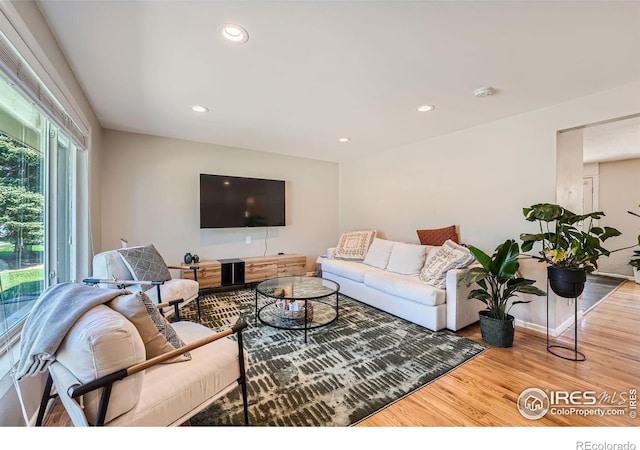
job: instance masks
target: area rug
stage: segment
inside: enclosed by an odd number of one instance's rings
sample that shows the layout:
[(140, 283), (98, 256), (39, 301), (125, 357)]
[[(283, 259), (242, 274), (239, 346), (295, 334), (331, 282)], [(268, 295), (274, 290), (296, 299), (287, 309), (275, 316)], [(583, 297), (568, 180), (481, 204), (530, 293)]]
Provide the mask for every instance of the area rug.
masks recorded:
[[(242, 333), (249, 360), (247, 375), (249, 421), (251, 426), (290, 426), (343, 427), (353, 425), (450, 371), (484, 351), (487, 347), (448, 331), (434, 332), (344, 296), (340, 296), (339, 319), (327, 326), (309, 331), (306, 344), (303, 331), (277, 329), (261, 323), (254, 325), (255, 291), (246, 289), (201, 296), (202, 323), (216, 330), (226, 329), (241, 319), (250, 325)], [(190, 426), (227, 426), (244, 424), (240, 389), (236, 389), (191, 419)], [(196, 320), (195, 305), (187, 305), (181, 311), (183, 320)]]

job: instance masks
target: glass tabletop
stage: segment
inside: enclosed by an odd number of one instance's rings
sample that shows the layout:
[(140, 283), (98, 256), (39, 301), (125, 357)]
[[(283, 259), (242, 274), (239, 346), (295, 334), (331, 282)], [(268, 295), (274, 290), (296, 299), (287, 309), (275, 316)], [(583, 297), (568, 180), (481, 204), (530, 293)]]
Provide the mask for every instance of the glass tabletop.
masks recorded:
[(295, 276), (288, 276), (270, 279), (262, 282), (256, 286), (256, 291), (263, 295), (275, 298), (282, 298), (298, 300), (313, 299), (328, 296), (334, 294), (339, 291), (339, 284), (330, 280), (317, 277)]

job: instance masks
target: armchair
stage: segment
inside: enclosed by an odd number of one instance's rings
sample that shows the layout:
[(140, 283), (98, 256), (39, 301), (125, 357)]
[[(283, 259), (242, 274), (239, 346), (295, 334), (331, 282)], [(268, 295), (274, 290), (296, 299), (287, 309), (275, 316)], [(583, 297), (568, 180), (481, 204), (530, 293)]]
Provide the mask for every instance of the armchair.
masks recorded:
[[(189, 266), (195, 275), (193, 280), (172, 277), (170, 270), (185, 270), (180, 266), (166, 265), (165, 261), (152, 244), (145, 246), (139, 246), (101, 252), (93, 256), (93, 276), (82, 281), (91, 284), (99, 284), (107, 287), (122, 286), (132, 291), (144, 290), (153, 301), (158, 304), (164, 304), (181, 298), (180, 308), (195, 300), (197, 307), (198, 321), (201, 317), (201, 312), (199, 294), (199, 285), (197, 281), (197, 272), (200, 268), (196, 265)], [(175, 320), (179, 320), (178, 307), (173, 309), (161, 310), (165, 316), (175, 314)]]
[[(245, 375), (248, 358), (243, 349), (242, 331), (248, 324), (239, 321), (231, 328), (218, 333), (198, 323), (188, 321), (168, 323), (160, 313), (156, 313), (171, 333), (163, 333), (167, 338), (161, 346), (157, 341), (158, 325), (156, 318), (146, 312), (154, 306), (144, 293), (131, 294), (127, 291), (119, 291), (123, 294), (108, 302), (91, 307), (74, 322), (55, 353), (55, 358), (48, 366), (49, 374), (36, 421), (36, 426), (42, 425), (50, 401), (58, 396), (75, 426), (179, 426), (222, 396), (240, 386), (243, 399), (245, 424), (248, 424), (247, 393)], [(236, 335), (236, 341), (229, 339), (231, 335)], [(174, 346), (167, 347), (167, 341)]]

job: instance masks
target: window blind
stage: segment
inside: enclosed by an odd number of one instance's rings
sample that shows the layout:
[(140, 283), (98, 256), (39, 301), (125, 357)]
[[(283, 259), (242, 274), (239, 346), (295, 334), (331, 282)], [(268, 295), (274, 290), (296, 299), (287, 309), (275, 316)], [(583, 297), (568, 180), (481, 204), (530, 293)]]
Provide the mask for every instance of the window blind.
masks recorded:
[(51, 93), (20, 55), (4, 34), (0, 32), (0, 68), (15, 82), (20, 84), (29, 97), (48, 113), (57, 125), (65, 129), (81, 148), (87, 149), (88, 131), (76, 123)]

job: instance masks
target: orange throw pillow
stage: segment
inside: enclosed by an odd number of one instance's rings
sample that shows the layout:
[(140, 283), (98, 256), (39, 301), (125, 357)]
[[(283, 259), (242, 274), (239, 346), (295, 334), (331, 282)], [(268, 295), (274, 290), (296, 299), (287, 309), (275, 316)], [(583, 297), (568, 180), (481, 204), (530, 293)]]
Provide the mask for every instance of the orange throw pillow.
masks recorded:
[(459, 243), (458, 235), (454, 224), (450, 226), (436, 229), (430, 229), (416, 230), (421, 244), (422, 245), (442, 246), (447, 240), (451, 240), (456, 243)]

